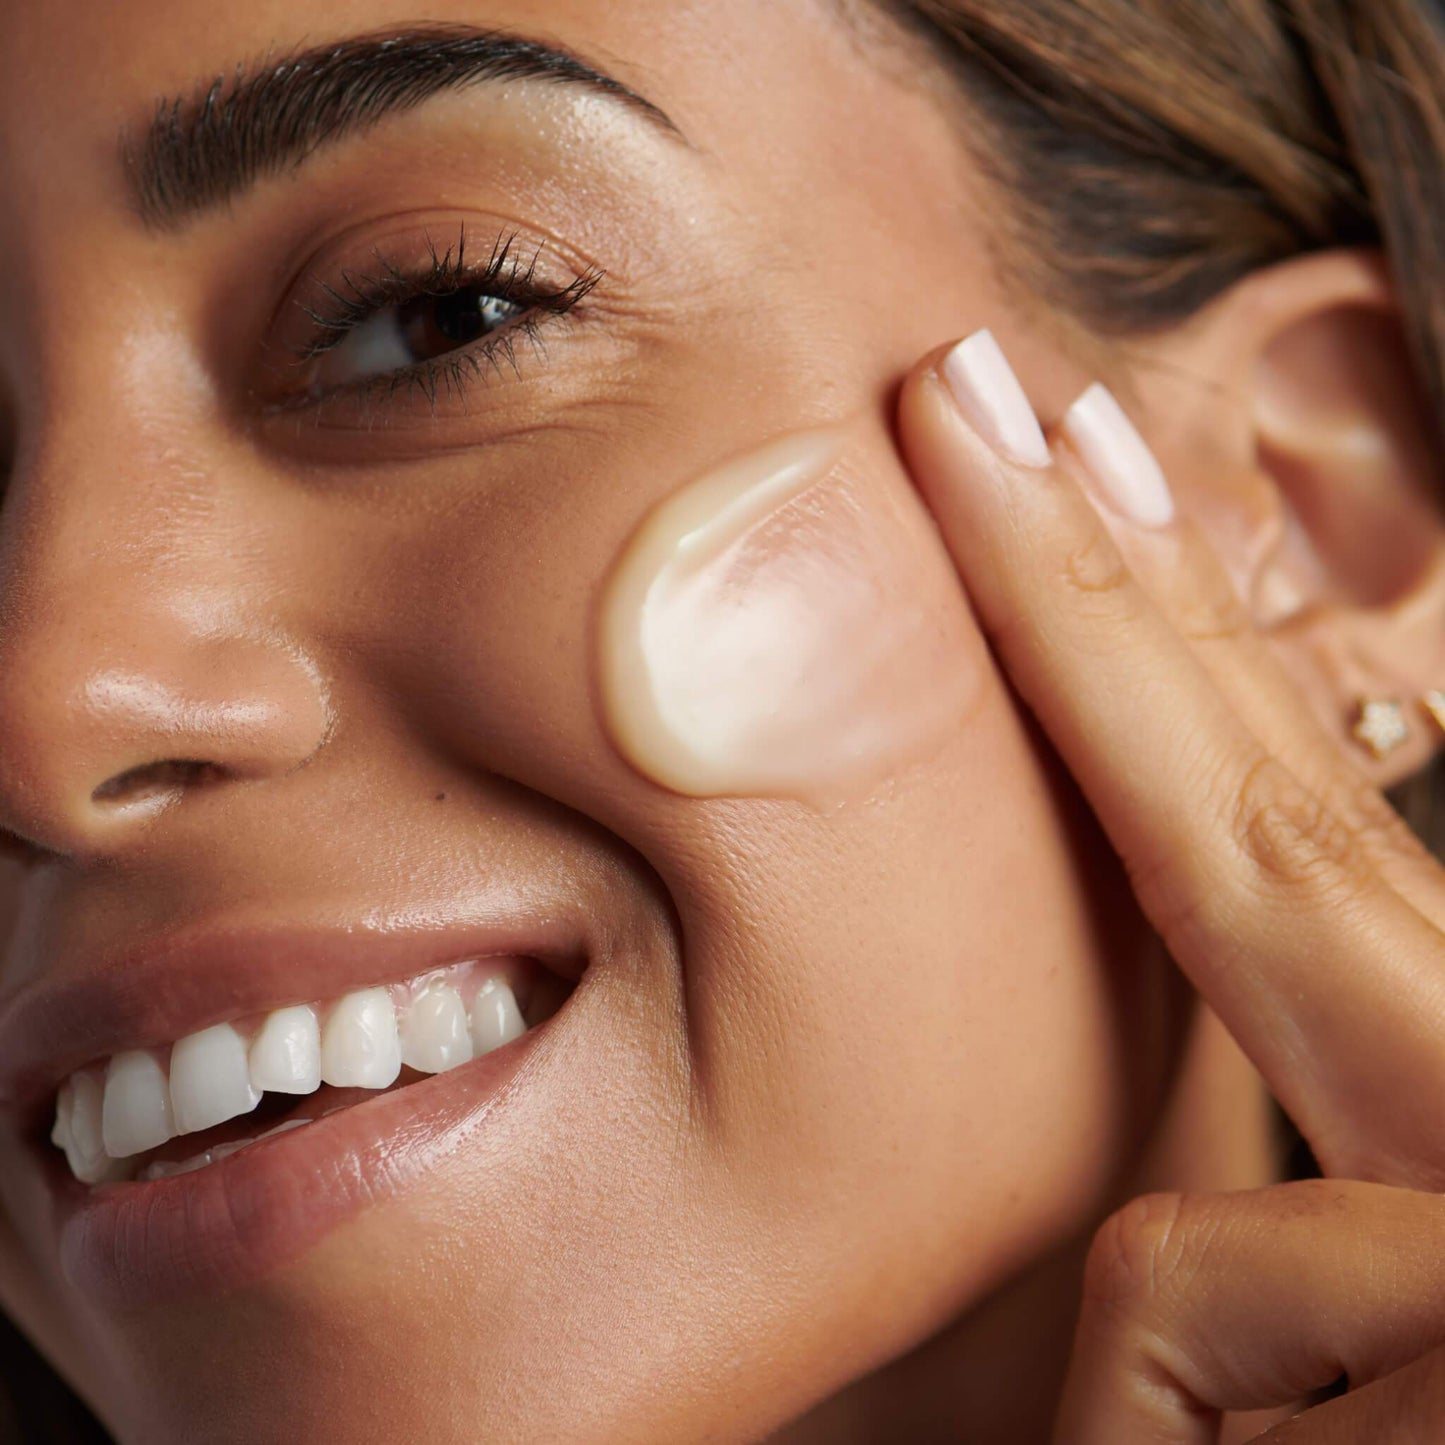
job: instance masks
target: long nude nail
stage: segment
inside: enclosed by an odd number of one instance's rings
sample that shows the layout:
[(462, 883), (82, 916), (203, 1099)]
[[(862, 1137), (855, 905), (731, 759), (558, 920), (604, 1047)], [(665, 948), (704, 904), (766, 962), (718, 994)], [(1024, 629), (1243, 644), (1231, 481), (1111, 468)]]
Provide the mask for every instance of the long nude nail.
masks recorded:
[(990, 447), (1007, 459), (1031, 468), (1047, 468), (1053, 460), (1036, 415), (1013, 370), (990, 330), (981, 330), (955, 346), (944, 359), (942, 373), (954, 398), (968, 423)]
[(1162, 527), (1173, 520), (1175, 513), (1173, 497), (1159, 462), (1114, 396), (1104, 385), (1094, 384), (1072, 405), (1060, 427), (1079, 455), (1109, 503), (1129, 519), (1145, 527)]

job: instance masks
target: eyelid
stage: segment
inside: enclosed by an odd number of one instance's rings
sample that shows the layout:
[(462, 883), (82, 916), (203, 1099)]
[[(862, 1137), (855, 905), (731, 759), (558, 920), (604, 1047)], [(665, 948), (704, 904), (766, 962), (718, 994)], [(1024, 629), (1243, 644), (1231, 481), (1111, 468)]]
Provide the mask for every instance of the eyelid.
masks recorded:
[[(545, 322), (571, 316), (606, 275), (599, 266), (557, 262), (544, 239), (525, 238), (517, 226), (491, 231), (490, 251), (478, 252), (472, 235), (479, 223), (462, 220), (455, 240), (442, 249), (425, 224), (401, 238), (390, 236), (368, 248), (366, 271), (334, 263), (310, 266), (290, 290), (273, 325), (269, 368), (281, 394), (264, 405), (266, 411), (292, 411), (334, 400), (385, 393), (387, 398), (414, 383), (435, 406), (439, 382), (457, 391), (480, 377), (495, 350), (502, 350), (520, 376), (515, 353), (516, 337), (526, 333), (536, 348), (536, 329)], [(358, 326), (387, 307), (425, 296), (443, 297), (474, 287), (527, 307), (521, 319), (456, 350), (406, 368), (313, 394), (296, 389), (297, 372), (341, 343)], [(305, 316), (304, 336), (291, 335), (300, 325), (296, 317)]]
[(525, 261), (511, 253), (519, 233), (499, 235), (485, 263), (468, 259), (463, 234), (454, 248), (440, 254), (428, 235), (426, 242), (431, 263), (428, 269), (407, 268), (373, 248), (376, 270), (370, 274), (341, 273), (346, 294), (322, 280), (315, 281), (331, 305), (325, 311), (309, 308), (296, 298), (321, 333), (305, 350), (305, 359), (321, 355), (346, 338), (350, 331), (385, 307), (425, 297), (443, 298), (463, 289), (480, 288), (497, 297), (560, 312), (572, 309), (603, 277), (597, 269), (557, 286), (535, 278), (542, 247), (541, 242)]

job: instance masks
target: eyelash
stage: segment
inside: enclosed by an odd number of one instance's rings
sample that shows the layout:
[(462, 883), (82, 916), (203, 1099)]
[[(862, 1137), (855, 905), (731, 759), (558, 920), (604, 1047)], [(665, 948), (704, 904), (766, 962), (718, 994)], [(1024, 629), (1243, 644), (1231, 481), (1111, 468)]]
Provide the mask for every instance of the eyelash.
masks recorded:
[(442, 299), (468, 289), (527, 308), (517, 318), (467, 345), (404, 368), (332, 388), (318, 395), (305, 394), (289, 403), (305, 405), (338, 397), (388, 401), (402, 390), (424, 394), (435, 412), (439, 394), (462, 394), (472, 384), (484, 384), (488, 368), (500, 373), (503, 358), (520, 377), (515, 340), (522, 334), (538, 349), (538, 332), (549, 320), (569, 314), (603, 278), (605, 272), (593, 266), (565, 286), (553, 287), (535, 278), (541, 243), (527, 262), (512, 254), (519, 233), (500, 235), (485, 263), (467, 259), (465, 227), (461, 228), (455, 245), (441, 252), (429, 234), (425, 239), (430, 263), (409, 271), (374, 248), (375, 273), (341, 272), (341, 289), (323, 282), (318, 286), (323, 298), (314, 305), (297, 302), (315, 327), (312, 337), (293, 351), (294, 365), (303, 366), (325, 355), (381, 310), (425, 298)]

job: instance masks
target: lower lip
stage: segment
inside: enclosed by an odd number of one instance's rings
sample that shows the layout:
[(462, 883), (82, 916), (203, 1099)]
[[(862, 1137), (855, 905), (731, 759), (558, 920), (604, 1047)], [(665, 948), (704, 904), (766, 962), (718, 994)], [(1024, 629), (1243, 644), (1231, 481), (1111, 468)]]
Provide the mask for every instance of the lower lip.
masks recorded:
[(93, 1303), (125, 1311), (198, 1296), (214, 1296), (240, 1287), (305, 1252), (360, 1209), (398, 1194), (456, 1149), (496, 1106), (508, 1084), (561, 1016), (555, 1014), (509, 1044), (461, 1066), (256, 1143), (203, 1168), (167, 1178), (105, 1185), (93, 1189), (74, 1178), (59, 1151), (47, 1150), (44, 1163), (53, 1198), (62, 1268), (68, 1280)]

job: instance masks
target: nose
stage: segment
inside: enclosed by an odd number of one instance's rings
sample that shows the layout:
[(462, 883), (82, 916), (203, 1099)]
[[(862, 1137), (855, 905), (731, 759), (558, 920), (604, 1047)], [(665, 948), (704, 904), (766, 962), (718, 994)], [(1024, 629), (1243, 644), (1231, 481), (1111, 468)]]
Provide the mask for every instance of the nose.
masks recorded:
[(92, 465), (83, 477), (51, 451), (50, 458), (16, 470), (0, 511), (0, 826), (48, 853), (76, 858), (122, 850), (144, 820), (217, 786), (284, 775), (310, 760), (329, 730), (330, 710), (322, 671), (275, 615), (275, 589), (266, 587), (253, 535), (239, 554), (215, 495), (200, 496), (199, 471), (177, 468), (172, 456), (142, 485), (126, 485), (112, 468), (103, 488)]

